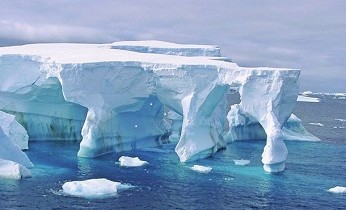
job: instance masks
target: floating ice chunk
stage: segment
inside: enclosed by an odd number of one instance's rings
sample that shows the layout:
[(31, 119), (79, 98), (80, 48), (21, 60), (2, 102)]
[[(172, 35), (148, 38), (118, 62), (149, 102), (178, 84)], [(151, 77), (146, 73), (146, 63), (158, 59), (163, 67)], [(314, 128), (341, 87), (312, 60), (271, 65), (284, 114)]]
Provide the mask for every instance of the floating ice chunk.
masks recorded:
[(237, 160), (234, 159), (233, 162), (234, 160), (235, 165), (239, 165), (243, 166), (248, 165), (250, 164), (250, 160), (241, 159)]
[(83, 181), (73, 181), (64, 183), (62, 187), (65, 194), (78, 197), (91, 198), (105, 198), (115, 196), (117, 195), (117, 191), (122, 189), (126, 189), (133, 186), (130, 185), (122, 184), (119, 182), (115, 182), (108, 180), (104, 178), (99, 178), (101, 179), (91, 179)]
[(320, 102), (320, 99), (318, 98), (310, 97), (306, 96), (298, 95), (297, 101), (304, 102), (310, 102), (315, 103)]
[(304, 95), (310, 95), (314, 93), (311, 91), (305, 91), (301, 94)]
[(5, 160), (0, 158), (0, 178), (5, 178), (18, 180), (24, 178), (31, 177), (31, 173), (30, 172), (26, 167), (15, 162), (9, 160)]
[(323, 127), (325, 125), (321, 123), (309, 123), (310, 125), (314, 125)]
[(339, 186), (335, 186), (337, 187), (331, 188), (327, 191), (329, 192), (336, 193), (346, 193), (346, 187)]
[(146, 161), (141, 160), (137, 157), (132, 158), (134, 157), (132, 157), (122, 156), (119, 158), (120, 166), (131, 167), (137, 167), (142, 166), (148, 164), (150, 164)]
[(193, 165), (195, 166), (191, 167), (191, 169), (200, 173), (209, 173), (212, 169), (213, 168), (199, 165)]
[(336, 121), (345, 122), (346, 122), (346, 119), (335, 119)]

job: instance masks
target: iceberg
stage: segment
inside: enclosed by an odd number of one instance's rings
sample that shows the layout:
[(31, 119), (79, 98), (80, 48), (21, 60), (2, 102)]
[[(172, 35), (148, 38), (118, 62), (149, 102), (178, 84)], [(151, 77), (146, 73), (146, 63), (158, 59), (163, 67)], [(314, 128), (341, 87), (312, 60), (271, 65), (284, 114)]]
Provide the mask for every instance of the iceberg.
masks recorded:
[(140, 160), (138, 157), (134, 157), (133, 159), (133, 157), (121, 156), (119, 159), (120, 166), (129, 167), (138, 167), (143, 166), (149, 164), (147, 161)]
[(213, 168), (199, 165), (193, 165), (195, 166), (191, 167), (191, 169), (200, 173), (209, 173), (212, 169)]
[(28, 168), (32, 168), (34, 166), (29, 159), (19, 146), (27, 147), (27, 143), (28, 135), (24, 129), (19, 123), (14, 120), (14, 116), (5, 113), (0, 111), (0, 173), (0, 178), (17, 179), (25, 178), (32, 176)]
[(305, 102), (316, 103), (320, 102), (320, 99), (318, 98), (301, 95), (298, 95), (297, 101), (301, 102)]
[(338, 186), (328, 189), (328, 192), (337, 193), (346, 193), (346, 187)]
[[(263, 128), (260, 123), (239, 111), (238, 105), (233, 105), (231, 109), (227, 116), (228, 121), (230, 129), (223, 137), (229, 142), (233, 141), (246, 140), (265, 140), (267, 137), (265, 132)], [(305, 129), (300, 119), (295, 115), (291, 114), (290, 118), (284, 123), (282, 128), (283, 136), (283, 140), (300, 141), (308, 141), (317, 142), (322, 141), (318, 137), (314, 136)]]
[(71, 196), (80, 197), (91, 199), (100, 199), (105, 198), (112, 197), (117, 195), (118, 190), (126, 189), (131, 187), (131, 185), (127, 185), (105, 179), (106, 178), (101, 178), (99, 179), (91, 179), (83, 181), (73, 181), (64, 183), (62, 187), (64, 193)]
[[(204, 45), (185, 45), (156, 41), (134, 41), (132, 42), (116, 42), (108, 44), (76, 44), (72, 43), (36, 44), (0, 48), (0, 110), (14, 115), (16, 120), (27, 130), (29, 141), (52, 140), (68, 140), (81, 141), (78, 156), (91, 158), (108, 153), (152, 147), (159, 147), (171, 141), (178, 141), (175, 150), (181, 162), (186, 162), (208, 157), (226, 146), (232, 133), (242, 134), (242, 139), (249, 139), (253, 135), (249, 129), (239, 126), (235, 128), (231, 118), (226, 116), (240, 115), (238, 120), (249, 120), (244, 123), (256, 127), (254, 134), (259, 135), (265, 134), (266, 142), (262, 156), (262, 162), (266, 171), (284, 170), (284, 164), (288, 153), (284, 141), (285, 136), (282, 127), (292, 114), (298, 95), (300, 70), (294, 69), (261, 67), (255, 68), (240, 67), (229, 59), (221, 56), (219, 47)], [(231, 89), (239, 92), (241, 101), (229, 110), (230, 104), (226, 101)], [(177, 116), (170, 115), (171, 119), (165, 115), (167, 109), (172, 110)], [(231, 131), (225, 137), (225, 128)]]
[(308, 124), (312, 125), (319, 126), (323, 127), (325, 125), (321, 123), (316, 123), (312, 122)]

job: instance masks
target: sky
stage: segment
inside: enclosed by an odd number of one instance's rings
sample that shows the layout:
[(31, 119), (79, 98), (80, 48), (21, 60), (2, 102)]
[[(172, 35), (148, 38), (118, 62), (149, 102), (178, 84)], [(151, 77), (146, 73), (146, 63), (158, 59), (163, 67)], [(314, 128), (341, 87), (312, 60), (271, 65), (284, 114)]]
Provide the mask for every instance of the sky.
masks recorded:
[(266, 67), (279, 67), (301, 69), (300, 82), (300, 91), (327, 92), (346, 92), (346, 0), (292, 0), (288, 1), (276, 0), (215, 0), (211, 1), (203, 0), (186, 1), (182, 0), (128, 0), (124, 1), (110, 0), (29, 0), (0, 0), (0, 46), (18, 45), (31, 43), (56, 42), (107, 43), (116, 41), (131, 40), (158, 40), (186, 44), (207, 44), (216, 45), (221, 48), (223, 56), (230, 58), (240, 66), (253, 67), (259, 66)]

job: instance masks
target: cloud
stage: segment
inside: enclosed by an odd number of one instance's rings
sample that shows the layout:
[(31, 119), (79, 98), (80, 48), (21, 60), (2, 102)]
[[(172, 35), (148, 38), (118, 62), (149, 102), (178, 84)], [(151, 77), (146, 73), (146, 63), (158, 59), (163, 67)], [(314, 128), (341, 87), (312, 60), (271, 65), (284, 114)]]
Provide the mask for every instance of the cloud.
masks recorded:
[(269, 0), (260, 2), (247, 0), (239, 1), (224, 0), (214, 1), (197, 1), (141, 0), (115, 1), (105, 0), (101, 1), (91, 0), (87, 1), (77, 0), (73, 1), (63, 0), (49, 1), (37, 0), (27, 1), (11, 0), (13, 1), (0, 1), (0, 45), (6, 45), (19, 43), (48, 42), (90, 42), (94, 43), (109, 42), (121, 40), (133, 40), (154, 39), (182, 43), (211, 44), (220, 46), (224, 55), (231, 57), (234, 61), (244, 66), (266, 66), (298, 68), (302, 70), (302, 89), (314, 87), (317, 92), (321, 86), (315, 81), (326, 80), (328, 85), (323, 88), (333, 91), (345, 91), (344, 86), (340, 86), (346, 79), (343, 72), (346, 65), (344, 57), (346, 53), (346, 14), (344, 10), (346, 6), (346, 1), (301, 0), (283, 1)]

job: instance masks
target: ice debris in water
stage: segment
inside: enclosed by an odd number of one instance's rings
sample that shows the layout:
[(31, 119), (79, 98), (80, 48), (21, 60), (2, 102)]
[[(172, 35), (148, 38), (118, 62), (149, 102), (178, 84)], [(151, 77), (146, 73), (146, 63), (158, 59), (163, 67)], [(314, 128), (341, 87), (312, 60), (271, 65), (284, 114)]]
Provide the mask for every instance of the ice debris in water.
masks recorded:
[(98, 199), (103, 198), (111, 197), (117, 195), (117, 191), (122, 189), (126, 189), (132, 187), (131, 185), (123, 184), (105, 179), (106, 178), (101, 178), (99, 179), (91, 179), (83, 181), (73, 181), (64, 183), (62, 187), (64, 193), (71, 196), (87, 198), (93, 199), (98, 198)]
[(195, 166), (191, 167), (191, 169), (200, 173), (209, 173), (212, 169), (213, 168), (199, 165), (193, 165)]
[(314, 125), (323, 127), (325, 125), (321, 123), (309, 123), (310, 125)]
[(142, 166), (148, 164), (150, 164), (146, 161), (141, 160), (137, 157), (135, 157), (121, 156), (119, 159), (120, 166), (131, 167), (137, 167)]
[(346, 193), (346, 187), (338, 186), (331, 188), (327, 191), (329, 192), (336, 193)]
[(244, 166), (250, 164), (250, 160), (241, 159), (237, 160), (234, 159), (233, 162), (234, 160), (235, 165), (239, 165)]

